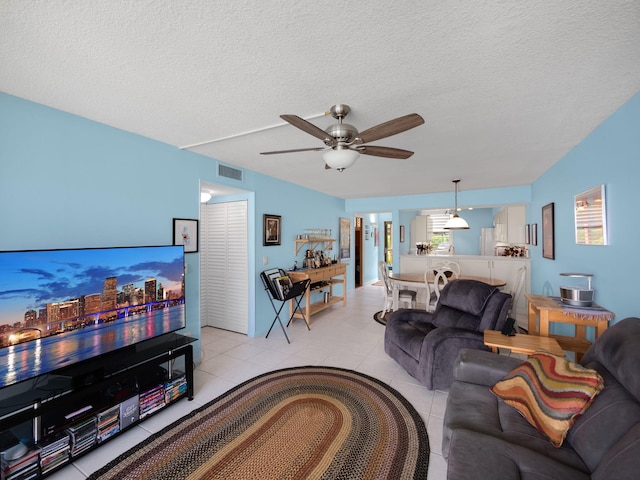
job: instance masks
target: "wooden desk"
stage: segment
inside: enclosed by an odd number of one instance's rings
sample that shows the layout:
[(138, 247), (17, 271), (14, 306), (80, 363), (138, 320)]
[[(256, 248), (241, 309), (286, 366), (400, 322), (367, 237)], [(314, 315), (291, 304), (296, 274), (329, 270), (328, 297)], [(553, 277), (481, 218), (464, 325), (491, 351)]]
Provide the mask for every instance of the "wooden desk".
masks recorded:
[[(390, 273), (389, 277), (393, 285), (393, 309), (398, 310), (398, 292), (401, 288), (403, 286), (415, 289), (424, 288), (424, 273)], [(507, 282), (501, 279), (478, 276), (460, 275), (457, 279), (476, 280), (488, 284), (492, 286), (501, 287), (505, 286)], [(435, 274), (429, 273), (428, 282), (432, 283), (435, 279)], [(451, 279), (448, 281), (455, 281), (455, 279)]]
[(542, 350), (557, 356), (564, 357), (565, 353), (555, 338), (535, 335), (518, 334), (514, 336), (503, 335), (501, 332), (493, 330), (484, 330), (484, 344), (492, 348), (493, 352), (497, 353), (499, 348), (505, 348), (510, 350), (515, 353), (520, 353), (529, 355)]
[[(539, 295), (527, 294), (525, 296), (529, 302), (528, 313), (528, 324), (529, 334), (552, 337), (556, 339), (562, 348), (576, 353), (576, 362), (580, 361), (584, 352), (591, 346), (591, 342), (586, 339), (586, 327), (595, 327), (595, 338), (597, 338), (608, 328), (608, 324), (616, 315), (594, 303), (594, 309), (588, 309), (577, 307), (571, 307), (560, 304), (557, 298)], [(575, 336), (558, 335), (549, 333), (549, 322), (573, 324), (575, 328)]]
[[(305, 269), (287, 272), (293, 282), (301, 281), (308, 278), (312, 281), (305, 295), (305, 304), (303, 311), (308, 324), (311, 316), (339, 302), (343, 302), (343, 306), (347, 306), (346, 285), (346, 264), (337, 263), (330, 266), (314, 269)], [(311, 291), (317, 291), (328, 290), (330, 294), (330, 298), (328, 303), (322, 301), (311, 303)], [(342, 296), (333, 296), (333, 285), (336, 283), (341, 283), (343, 287)], [(321, 288), (312, 289), (312, 285), (326, 280), (327, 285)], [(292, 300), (290, 307), (290, 313), (295, 307)], [(294, 317), (298, 318), (302, 318), (301, 314), (296, 312)], [(335, 278), (340, 276), (343, 278)]]

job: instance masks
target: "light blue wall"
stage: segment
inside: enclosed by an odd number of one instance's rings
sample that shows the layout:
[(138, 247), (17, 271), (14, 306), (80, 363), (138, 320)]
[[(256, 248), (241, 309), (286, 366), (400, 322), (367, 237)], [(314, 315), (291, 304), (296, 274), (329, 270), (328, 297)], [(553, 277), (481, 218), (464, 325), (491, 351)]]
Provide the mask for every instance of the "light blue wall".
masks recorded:
[[(615, 322), (628, 316), (640, 316), (640, 311), (635, 302), (636, 279), (640, 266), (640, 255), (637, 247), (640, 236), (640, 225), (634, 221), (638, 216), (636, 212), (638, 184), (640, 176), (640, 93), (633, 97), (575, 148), (531, 185), (487, 190), (459, 191), (458, 204), (472, 206), (526, 204), (527, 223), (538, 223), (539, 246), (530, 246), (532, 285), (532, 293), (558, 296), (563, 277), (559, 277), (561, 272), (582, 272), (594, 274), (593, 286), (596, 291), (596, 301), (616, 314)], [(605, 184), (610, 246), (588, 246), (575, 244), (573, 207), (573, 196), (599, 184)], [(399, 224), (408, 225), (406, 216), (401, 215), (403, 211), (436, 208), (449, 208), (453, 196), (449, 193), (443, 193), (346, 200), (347, 212), (391, 212), (394, 225), (394, 237), (399, 238)], [(555, 226), (556, 258), (552, 261), (541, 257), (541, 207), (551, 202), (555, 203)], [(463, 239), (461, 233), (477, 237), (472, 228), (467, 232), (456, 232), (456, 252), (461, 254), (475, 242), (477, 238), (464, 238), (464, 244), (459, 244)], [(400, 267), (397, 254), (394, 259), (394, 268)]]
[[(407, 195), (388, 197), (375, 197), (346, 200), (346, 207), (349, 212), (391, 212), (403, 210), (444, 209), (453, 208), (454, 196), (453, 190), (450, 192), (414, 195)], [(458, 204), (467, 207), (484, 207), (488, 205), (521, 204), (529, 203), (531, 196), (531, 186), (521, 186), (479, 190), (459, 191), (458, 198)]]
[[(290, 267), (294, 259), (293, 238), (307, 228), (331, 228), (337, 237), (339, 218), (375, 212), (380, 233), (385, 219), (394, 222), (394, 239), (399, 240), (399, 225), (409, 226), (401, 211), (451, 207), (452, 193), (342, 200), (247, 170), (242, 185), (216, 176), (217, 164), (215, 160), (0, 93), (0, 203), (0, 250), (171, 244), (172, 218), (199, 218), (199, 182), (224, 184), (245, 189), (250, 206), (250, 272), (252, 283), (250, 335), (263, 335), (274, 316), (257, 274), (267, 267)], [(467, 206), (527, 204), (527, 222), (540, 223), (542, 206), (554, 201), (556, 209), (556, 261), (541, 258), (541, 247), (532, 247), (532, 293), (557, 294), (561, 280), (559, 272), (582, 271), (595, 274), (594, 283), (598, 302), (617, 313), (617, 320), (638, 313), (633, 296), (640, 259), (636, 249), (640, 232), (635, 215), (637, 182), (640, 177), (640, 98), (638, 94), (532, 185), (465, 192), (463, 180), (457, 203)], [(603, 247), (574, 245), (572, 201), (575, 194), (602, 183), (606, 185), (611, 245)], [(187, 290), (189, 295), (188, 328), (195, 333), (199, 325), (199, 254), (187, 254)], [(282, 246), (262, 247), (262, 214), (282, 214)], [(456, 237), (457, 254), (476, 246), (478, 233), (468, 232), (470, 238)], [(368, 258), (382, 258), (382, 238), (378, 250), (367, 251)], [(353, 289), (353, 268), (349, 265), (347, 290)], [(368, 259), (365, 269), (366, 280), (374, 278)], [(394, 267), (398, 269), (400, 249), (394, 254)], [(269, 257), (269, 265), (261, 264), (264, 255)], [(473, 215), (464, 215), (474, 222)]]
[[(494, 209), (490, 208), (478, 208), (471, 210), (460, 211), (459, 215), (466, 220), (470, 227), (469, 230), (452, 231), (452, 238), (454, 242), (456, 254), (465, 255), (480, 255), (480, 248), (479, 237), (481, 228), (493, 228), (493, 221)], [(400, 211), (399, 216), (400, 225), (405, 225), (405, 242), (399, 245), (401, 255), (408, 254), (412, 247), (410, 244), (410, 227), (411, 221), (415, 216), (420, 214), (420, 211)]]
[[(249, 269), (251, 290), (250, 301), (250, 335), (263, 335), (273, 320), (273, 311), (262, 288), (258, 275), (261, 270), (275, 266), (286, 268), (294, 263), (293, 239), (306, 228), (330, 228), (337, 233), (339, 218), (345, 216), (344, 201), (251, 171), (246, 171), (242, 185), (216, 176), (217, 164), (215, 160), (18, 98), (0, 93), (0, 229), (0, 250), (147, 245), (172, 244), (172, 218), (199, 218), (199, 194), (201, 182), (224, 184), (245, 189), (250, 208), (249, 236), (250, 240)], [(186, 280), (188, 303), (186, 332), (199, 335), (200, 276), (199, 253), (186, 254), (187, 273)], [(262, 247), (262, 213), (282, 214), (282, 246)], [(349, 288), (353, 289), (353, 273), (348, 266)], [(261, 264), (264, 255), (269, 256), (269, 265)]]
[[(593, 287), (596, 291), (596, 301), (616, 314), (616, 321), (629, 316), (640, 316), (640, 308), (637, 302), (638, 273), (640, 269), (640, 254), (638, 250), (640, 239), (640, 225), (638, 221), (638, 198), (640, 174), (640, 93), (632, 98), (577, 146), (533, 184), (531, 207), (528, 211), (528, 223), (538, 223), (539, 246), (531, 248), (532, 264), (532, 290), (538, 294), (559, 295), (559, 285), (568, 283), (566, 278), (558, 275), (563, 272), (582, 272), (594, 274)], [(601, 184), (605, 185), (610, 244), (606, 246), (576, 245), (574, 231), (574, 214), (573, 207), (574, 195)], [(554, 202), (555, 216), (555, 260), (542, 258), (541, 237), (541, 210), (543, 206)]]
[[(410, 239), (409, 231), (410, 219), (415, 215), (415, 211), (427, 209), (445, 209), (450, 208), (454, 197), (453, 192), (445, 193), (352, 199), (346, 201), (346, 209), (351, 214), (362, 215), (366, 212), (384, 212), (385, 219), (393, 222), (393, 237), (396, 244), (394, 248), (393, 269), (399, 271), (399, 256), (408, 252), (410, 247), (408, 243)], [(528, 204), (531, 199), (531, 186), (519, 186), (493, 189), (462, 191), (458, 193), (458, 204), (467, 207), (484, 207), (490, 205)], [(464, 218), (470, 222), (470, 231), (454, 231), (454, 241), (457, 254), (479, 254), (479, 228), (492, 226), (492, 217), (494, 212), (489, 214), (490, 209), (478, 209), (478, 211), (464, 210)], [(405, 244), (399, 244), (400, 234), (399, 229), (400, 225), (405, 225)]]
[(469, 225), (469, 230), (459, 230), (453, 231), (453, 237), (455, 248), (455, 253), (461, 255), (480, 255), (480, 232), (482, 228), (489, 228), (493, 227), (493, 218), (492, 209), (485, 208), (483, 209), (466, 210), (459, 212), (459, 215), (466, 220)]

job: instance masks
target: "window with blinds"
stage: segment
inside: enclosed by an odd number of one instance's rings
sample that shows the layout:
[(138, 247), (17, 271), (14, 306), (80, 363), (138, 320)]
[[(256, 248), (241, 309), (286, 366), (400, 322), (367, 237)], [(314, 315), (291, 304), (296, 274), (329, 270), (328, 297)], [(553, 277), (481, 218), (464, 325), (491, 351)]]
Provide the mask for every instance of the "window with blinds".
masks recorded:
[(428, 226), (432, 229), (429, 232), (430, 242), (434, 250), (442, 243), (453, 243), (451, 232), (444, 229), (445, 224), (450, 218), (450, 214), (431, 214), (430, 217), (431, 221)]

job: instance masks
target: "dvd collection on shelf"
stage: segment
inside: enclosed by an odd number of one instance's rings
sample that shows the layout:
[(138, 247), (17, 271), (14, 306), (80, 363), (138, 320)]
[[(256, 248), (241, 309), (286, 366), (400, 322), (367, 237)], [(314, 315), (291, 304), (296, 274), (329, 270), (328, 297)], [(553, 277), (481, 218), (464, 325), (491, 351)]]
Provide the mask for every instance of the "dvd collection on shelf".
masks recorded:
[(90, 417), (70, 426), (70, 427), (65, 430), (68, 434), (71, 442), (71, 456), (74, 457), (87, 450), (97, 442), (97, 427), (95, 415)]
[(97, 439), (99, 443), (103, 442), (120, 431), (120, 405), (115, 405), (97, 414)]
[(165, 406), (164, 390), (164, 386), (161, 384), (155, 386), (148, 390), (140, 393), (139, 400), (139, 418), (142, 419)]
[(45, 437), (41, 443), (40, 463), (43, 475), (44, 474), (68, 462), (71, 448), (69, 436), (63, 432), (58, 432), (60, 433)]
[(29, 480), (33, 478), (37, 478), (39, 474), (39, 468), (40, 448), (36, 447), (32, 447), (24, 454), (18, 458), (14, 458), (6, 452), (2, 452), (0, 455), (1, 473), (3, 480)]
[(73, 458), (87, 451), (99, 443), (104, 442), (140, 419), (146, 417), (185, 395), (188, 389), (186, 375), (180, 371), (174, 371), (174, 378), (157, 383), (138, 394), (129, 397), (96, 413), (90, 413), (93, 409), (93, 405), (88, 405), (73, 413), (73, 418), (82, 418), (59, 431), (47, 431), (37, 444), (29, 447), (26, 452), (15, 458), (11, 450), (19, 444), (18, 440), (8, 431), (1, 432), (3, 436), (2, 445), (11, 445), (0, 453), (0, 480), (29, 480), (38, 478), (69, 462)]
[(165, 384), (165, 403), (168, 404), (180, 398), (187, 393), (188, 385), (186, 379), (186, 375), (180, 373), (176, 379), (169, 381)]

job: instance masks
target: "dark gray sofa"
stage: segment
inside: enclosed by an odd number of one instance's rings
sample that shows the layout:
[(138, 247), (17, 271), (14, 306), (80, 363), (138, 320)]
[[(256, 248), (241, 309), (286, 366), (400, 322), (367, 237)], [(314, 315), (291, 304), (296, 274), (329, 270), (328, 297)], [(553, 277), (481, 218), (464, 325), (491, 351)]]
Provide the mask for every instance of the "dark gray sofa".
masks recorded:
[(615, 324), (596, 340), (583, 357), (581, 364), (599, 372), (606, 385), (586, 411), (571, 428), (562, 446), (557, 449), (515, 410), (491, 393), (489, 389), (523, 360), (475, 350), (462, 350), (456, 362), (445, 415), (443, 438), (443, 456), (448, 459), (448, 480), (476, 479), (509, 480), (517, 479), (528, 480), (548, 479), (569, 480), (620, 480), (640, 478), (640, 318), (627, 318)]
[(484, 330), (491, 329), (501, 330), (507, 318), (507, 314), (512, 302), (511, 295), (499, 291), (499, 289), (478, 281), (458, 279), (448, 283), (442, 291), (434, 313), (416, 309), (401, 309), (392, 313), (387, 321), (384, 340), (385, 352), (405, 368), (408, 373), (417, 379), (429, 389), (448, 388), (453, 379), (453, 365), (461, 348), (471, 348), (488, 350), (483, 341)]

